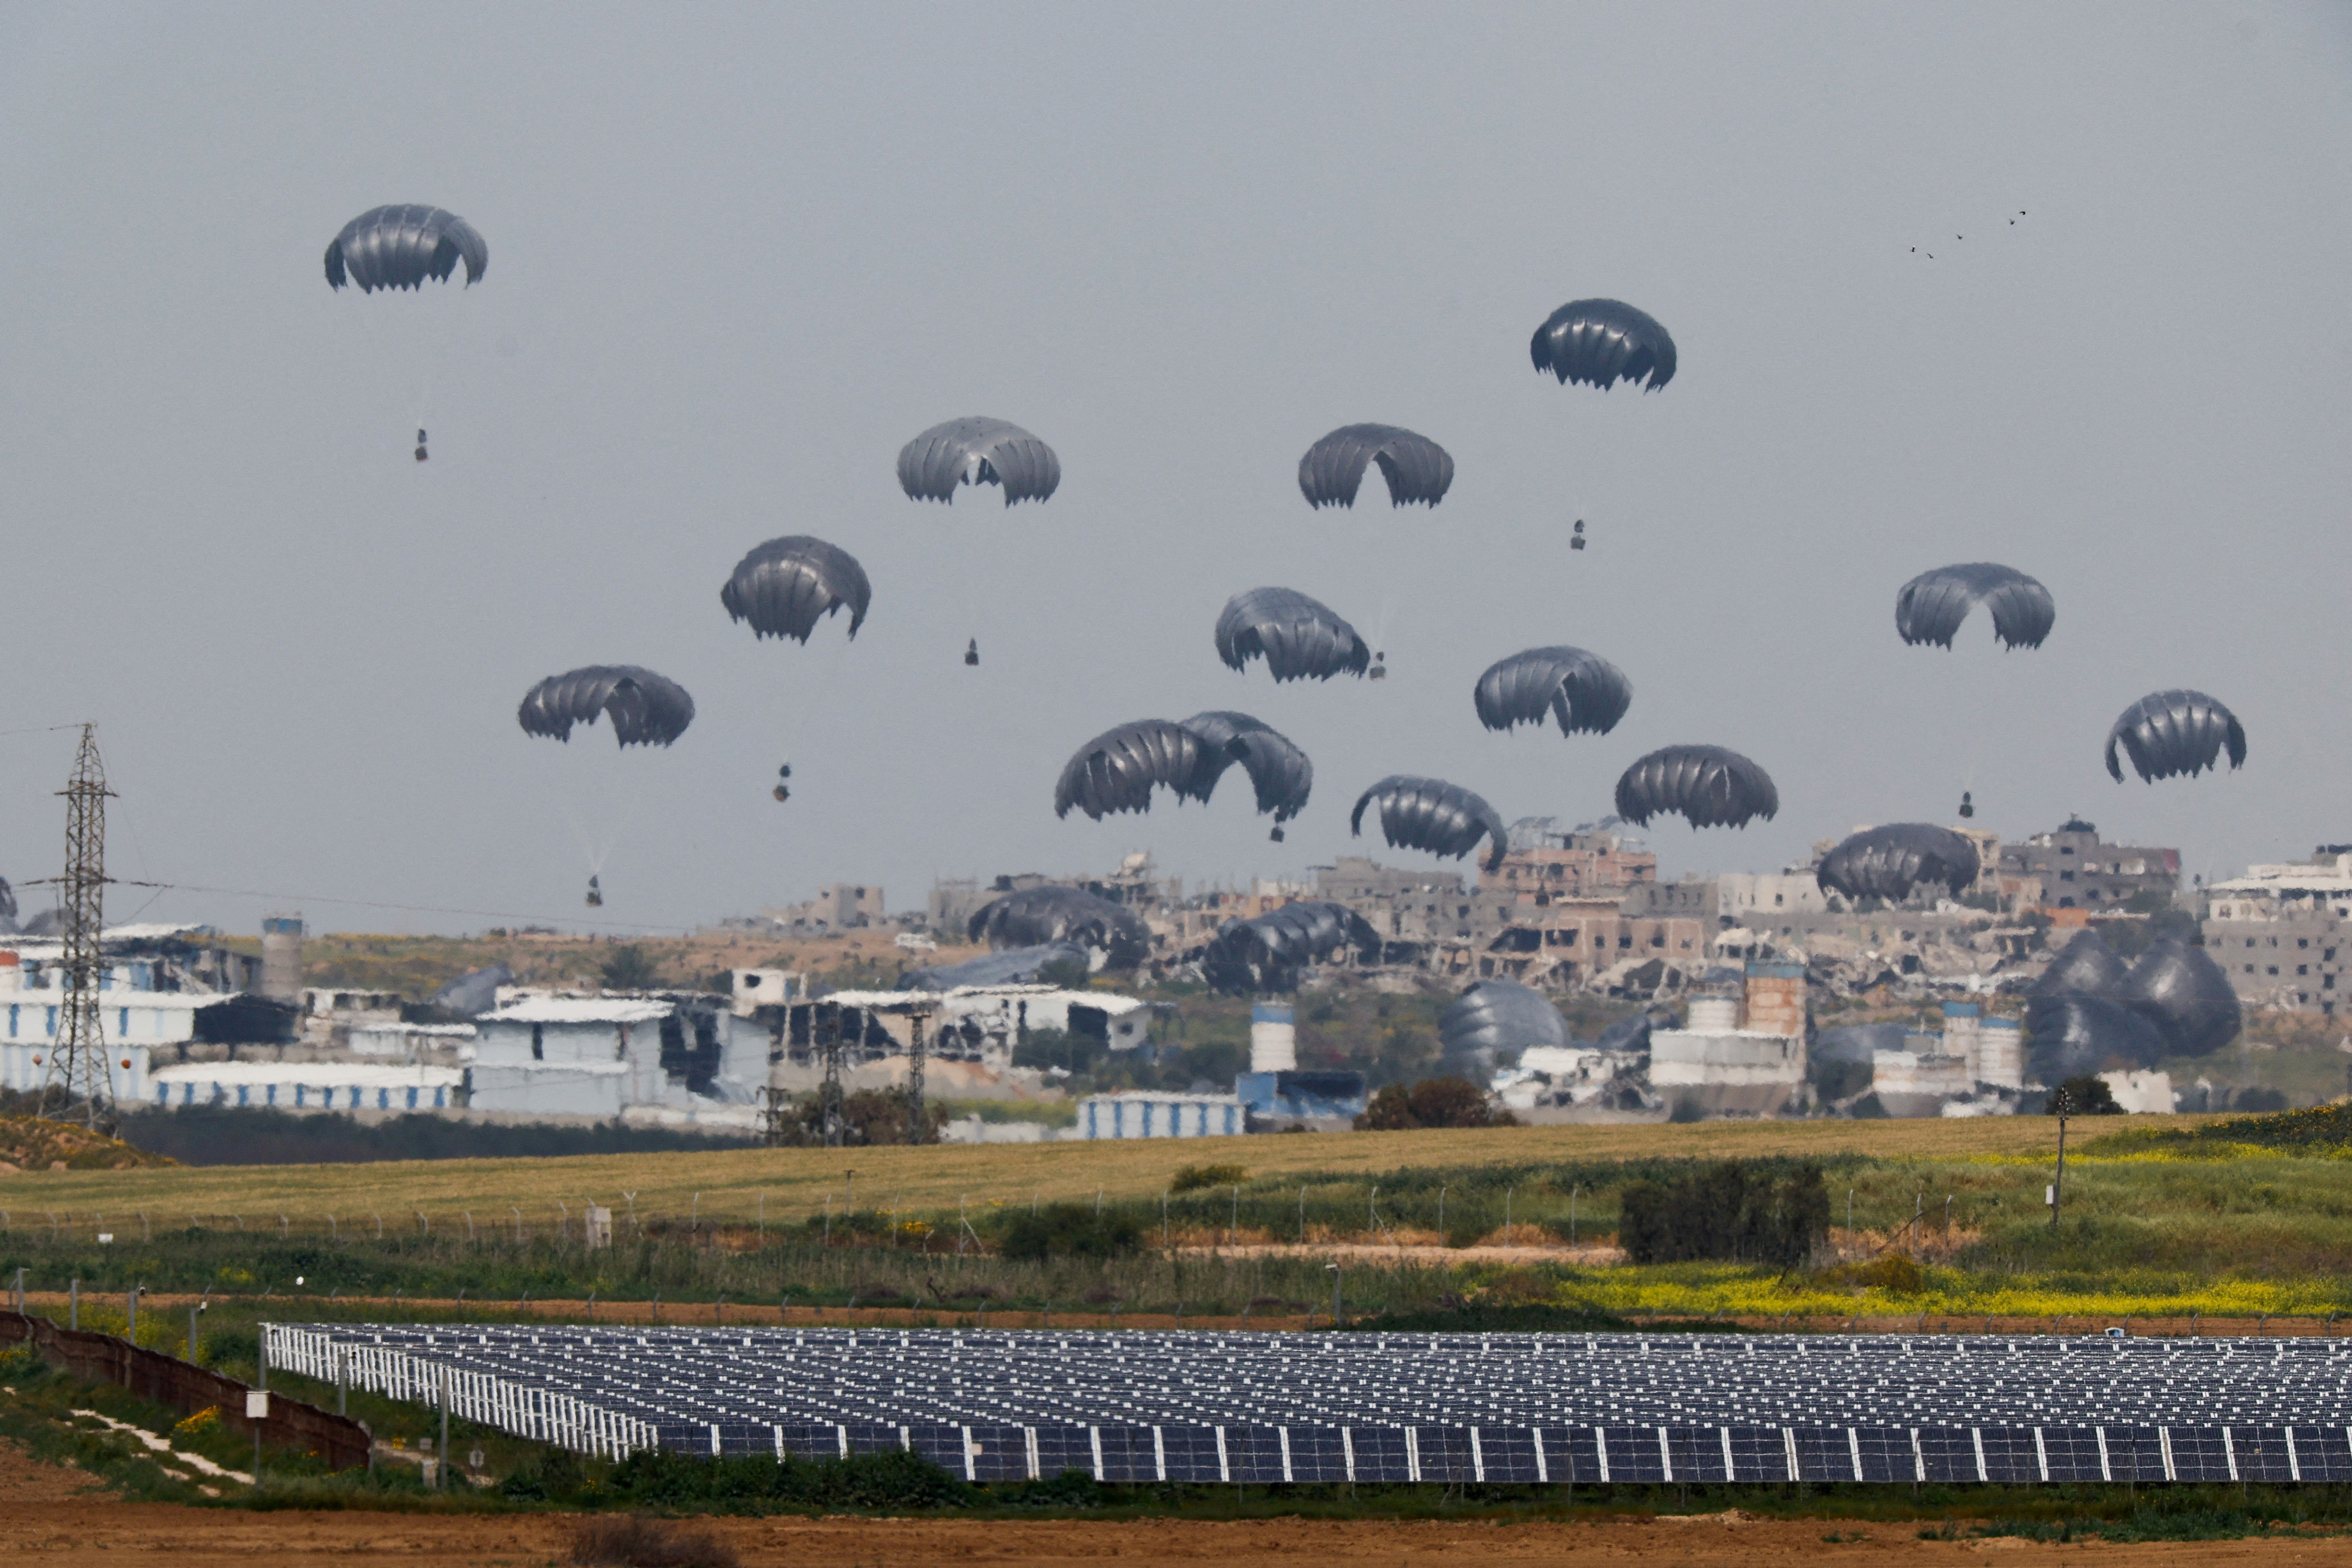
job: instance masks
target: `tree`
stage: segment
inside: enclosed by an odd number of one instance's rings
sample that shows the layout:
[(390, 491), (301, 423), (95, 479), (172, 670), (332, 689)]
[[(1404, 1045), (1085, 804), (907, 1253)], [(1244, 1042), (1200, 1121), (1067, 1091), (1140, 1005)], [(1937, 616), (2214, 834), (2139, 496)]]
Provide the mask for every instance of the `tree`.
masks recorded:
[(1422, 1080), (1410, 1087), (1396, 1082), (1381, 1087), (1355, 1123), (1357, 1130), (1402, 1130), (1517, 1124), (1517, 1119), (1507, 1112), (1495, 1112), (1485, 1091), (1459, 1077), (1447, 1076)]
[(660, 984), (659, 967), (656, 959), (640, 946), (633, 944), (617, 947), (601, 967), (601, 983), (605, 990), (619, 991), (649, 989)]
[(2071, 1115), (2121, 1114), (2122, 1110), (2105, 1080), (2095, 1075), (2087, 1074), (2065, 1080), (2059, 1092), (2066, 1096), (2071, 1105)]

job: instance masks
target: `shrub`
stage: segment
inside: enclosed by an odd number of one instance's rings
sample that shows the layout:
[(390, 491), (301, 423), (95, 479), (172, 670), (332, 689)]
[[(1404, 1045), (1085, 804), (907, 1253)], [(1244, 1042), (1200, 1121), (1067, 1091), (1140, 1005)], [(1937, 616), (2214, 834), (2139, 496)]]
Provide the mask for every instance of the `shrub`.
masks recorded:
[(635, 1515), (588, 1519), (575, 1527), (570, 1562), (583, 1568), (737, 1568), (739, 1559), (730, 1547), (705, 1531)]
[(1620, 1243), (1635, 1264), (1717, 1259), (1792, 1267), (1803, 1261), (1827, 1236), (1830, 1205), (1819, 1166), (1803, 1166), (1786, 1171), (1775, 1162), (1723, 1161), (1703, 1166), (1675, 1179), (1635, 1182), (1625, 1188), (1621, 1198)]
[(1179, 1167), (1170, 1186), (1172, 1192), (1179, 1193), (1239, 1185), (1248, 1176), (1245, 1168), (1236, 1164), (1209, 1164)]
[(1139, 1250), (1143, 1240), (1141, 1227), (1131, 1218), (1114, 1212), (1098, 1215), (1090, 1207), (1058, 1204), (1045, 1207), (1034, 1214), (1016, 1210), (1006, 1218), (999, 1233), (999, 1249), (1003, 1258), (1038, 1262), (1054, 1257), (1108, 1258)]
[(904, 1510), (966, 1507), (972, 1500), (971, 1488), (920, 1455), (900, 1449), (839, 1459), (774, 1458), (763, 1456), (711, 1458), (668, 1451), (641, 1450), (629, 1456), (613, 1471), (613, 1490), (632, 1503), (669, 1509), (768, 1501), (809, 1507)]

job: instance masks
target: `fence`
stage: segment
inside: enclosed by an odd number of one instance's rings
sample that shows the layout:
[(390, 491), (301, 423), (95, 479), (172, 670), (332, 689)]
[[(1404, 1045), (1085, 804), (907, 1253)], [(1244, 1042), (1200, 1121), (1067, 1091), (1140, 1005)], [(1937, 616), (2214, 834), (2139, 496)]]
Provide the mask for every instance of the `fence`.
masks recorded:
[[(446, 1407), (451, 1415), (520, 1437), (596, 1456), (619, 1458), (635, 1450), (660, 1446), (654, 1425), (564, 1393), (442, 1364), (391, 1347), (330, 1338), (328, 1334), (280, 1324), (262, 1324), (264, 1364), (330, 1381), (340, 1375), (347, 1385), (368, 1389), (389, 1398)], [(446, 1337), (452, 1354), (471, 1342), (453, 1333)]]
[(248, 1385), (186, 1361), (146, 1349), (112, 1335), (62, 1328), (45, 1318), (0, 1310), (0, 1343), (28, 1343), (47, 1361), (83, 1381), (118, 1384), (141, 1397), (189, 1413), (213, 1407), (225, 1426), (249, 1434), (257, 1427), (264, 1443), (282, 1450), (323, 1454), (333, 1470), (360, 1468), (369, 1464), (373, 1438), (364, 1424), (278, 1395), (269, 1396), (268, 1416), (257, 1421), (246, 1416)]

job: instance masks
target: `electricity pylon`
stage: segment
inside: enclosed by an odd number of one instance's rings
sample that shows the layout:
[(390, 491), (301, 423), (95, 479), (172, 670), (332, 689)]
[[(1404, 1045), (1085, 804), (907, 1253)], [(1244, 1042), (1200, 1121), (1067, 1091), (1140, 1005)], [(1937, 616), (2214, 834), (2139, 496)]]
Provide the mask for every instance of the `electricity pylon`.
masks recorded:
[(112, 1096), (100, 1005), (104, 871), (105, 800), (112, 793), (107, 787), (92, 725), (84, 725), (78, 757), (67, 788), (58, 792), (68, 800), (66, 864), (62, 883), (64, 995), (58, 1030), (49, 1055), (43, 1101), (61, 1101), (58, 1115), (70, 1118), (78, 1110), (86, 1126), (96, 1129), (103, 1114), (110, 1121)]

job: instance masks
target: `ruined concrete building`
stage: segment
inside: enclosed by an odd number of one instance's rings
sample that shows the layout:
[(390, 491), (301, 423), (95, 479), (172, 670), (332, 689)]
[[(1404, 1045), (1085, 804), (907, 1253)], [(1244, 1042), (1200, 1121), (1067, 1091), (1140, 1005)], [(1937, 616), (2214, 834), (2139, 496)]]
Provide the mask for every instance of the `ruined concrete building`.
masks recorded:
[(2352, 917), (2352, 844), (2319, 845), (2308, 862), (2251, 865), (2243, 876), (2208, 886), (2202, 936), (2208, 953), (2224, 970), (2245, 1006), (2309, 1011), (2333, 1017), (2346, 994), (2347, 920)]
[[(2003, 879), (2030, 879), (2038, 884), (2038, 903), (2051, 908), (2117, 909), (2138, 894), (2148, 894), (2168, 905), (2179, 889), (2180, 865), (2178, 849), (2129, 847), (2102, 843), (2095, 825), (2077, 817), (2070, 819), (2057, 829), (2000, 849), (1999, 862)], [(2021, 886), (2014, 896), (2021, 896), (2028, 891)]]

